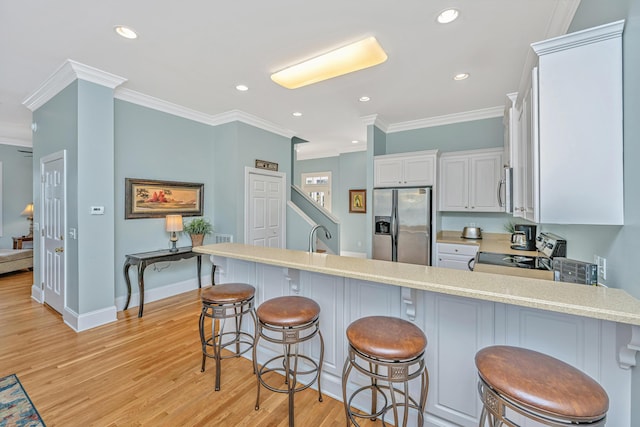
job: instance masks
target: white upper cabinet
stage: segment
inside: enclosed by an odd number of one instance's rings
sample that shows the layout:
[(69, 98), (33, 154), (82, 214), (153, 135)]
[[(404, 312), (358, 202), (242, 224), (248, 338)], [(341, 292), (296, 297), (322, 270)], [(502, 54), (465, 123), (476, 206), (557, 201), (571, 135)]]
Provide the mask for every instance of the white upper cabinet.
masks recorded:
[(488, 149), (443, 153), (440, 158), (439, 201), (439, 210), (444, 211), (491, 212), (504, 212), (504, 207), (500, 205), (499, 194), (503, 165), (503, 149), (497, 149)]
[(374, 159), (374, 187), (400, 187), (431, 186), (435, 185), (437, 150), (417, 152), (376, 156)]
[[(525, 209), (533, 209), (531, 220), (540, 223), (563, 224), (600, 224), (623, 225), (623, 163), (622, 42), (621, 37), (624, 21), (613, 23), (532, 44), (534, 50), (538, 56), (538, 68), (533, 70), (530, 101), (525, 98), (522, 114), (530, 126), (530, 132), (525, 135), (521, 145), (529, 156), (525, 166), (533, 169), (525, 170), (526, 186)], [(531, 108), (530, 115), (524, 110)]]

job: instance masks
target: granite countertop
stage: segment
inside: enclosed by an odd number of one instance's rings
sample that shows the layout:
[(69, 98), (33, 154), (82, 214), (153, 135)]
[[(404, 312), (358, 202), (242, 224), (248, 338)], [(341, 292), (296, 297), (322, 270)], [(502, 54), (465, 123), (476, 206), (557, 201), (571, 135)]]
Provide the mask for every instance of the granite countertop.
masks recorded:
[(591, 286), (488, 273), (465, 271), (376, 260), (264, 247), (232, 243), (221, 243), (192, 248), (194, 252), (331, 275), (411, 288), (426, 291), (576, 315), (634, 325), (640, 325), (640, 301), (620, 289)]
[(480, 246), (478, 251), (507, 254), (513, 254), (525, 256), (541, 256), (537, 251), (527, 251), (511, 249), (511, 234), (501, 233), (482, 233), (482, 239), (471, 239), (461, 238), (461, 231), (439, 231), (436, 237), (437, 243), (446, 243), (472, 245)]
[[(479, 246), (479, 251), (486, 252), (536, 257), (534, 256), (545, 256), (537, 251), (527, 251), (511, 249), (511, 235), (504, 233), (482, 233), (483, 239), (471, 239), (461, 238), (461, 231), (439, 231), (436, 237), (437, 243), (444, 243), (470, 245)], [(543, 270), (527, 269), (476, 263), (474, 267), (474, 272), (482, 272), (514, 276), (525, 277), (548, 280), (554, 280), (554, 276), (552, 271)]]

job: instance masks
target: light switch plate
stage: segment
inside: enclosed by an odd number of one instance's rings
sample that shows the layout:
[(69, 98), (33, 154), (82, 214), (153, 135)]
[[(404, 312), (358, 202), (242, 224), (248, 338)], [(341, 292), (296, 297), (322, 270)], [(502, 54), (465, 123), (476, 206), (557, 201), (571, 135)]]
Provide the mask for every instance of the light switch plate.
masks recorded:
[(104, 206), (92, 206), (91, 209), (91, 215), (103, 215), (104, 213)]

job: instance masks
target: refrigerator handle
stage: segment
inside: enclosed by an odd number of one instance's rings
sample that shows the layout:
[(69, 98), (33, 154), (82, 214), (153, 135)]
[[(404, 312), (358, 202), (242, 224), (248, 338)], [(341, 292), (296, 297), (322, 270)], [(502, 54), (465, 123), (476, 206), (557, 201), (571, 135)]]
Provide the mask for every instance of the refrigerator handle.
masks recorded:
[(391, 225), (391, 230), (392, 261), (397, 261), (397, 251), (398, 223), (398, 217), (397, 219), (398, 211), (398, 199), (397, 190), (393, 190), (392, 197), (392, 202)]

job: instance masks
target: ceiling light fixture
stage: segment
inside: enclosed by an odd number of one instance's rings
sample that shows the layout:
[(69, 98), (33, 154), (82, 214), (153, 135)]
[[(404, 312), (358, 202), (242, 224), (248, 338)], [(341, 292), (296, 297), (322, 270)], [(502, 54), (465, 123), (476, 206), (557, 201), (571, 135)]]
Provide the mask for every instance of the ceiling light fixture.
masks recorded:
[(302, 115), (302, 113), (300, 112), (293, 112), (292, 115), (296, 117), (301, 117)]
[(284, 69), (271, 75), (271, 79), (276, 83), (286, 88), (291, 89), (299, 88), (308, 85), (377, 65), (386, 61), (387, 55), (374, 37), (368, 38), (340, 48), (298, 64)]
[(353, 140), (351, 142), (354, 144), (356, 144), (360, 141), (356, 140)]
[(248, 91), (248, 86), (241, 84), (240, 84), (236, 86), (236, 89), (239, 91)]
[(118, 25), (114, 27), (114, 31), (119, 35), (125, 38), (130, 39), (136, 39), (138, 36), (136, 32), (132, 29), (128, 27), (120, 25)]
[(446, 9), (441, 12), (437, 17), (437, 22), (441, 23), (442, 24), (447, 24), (452, 22), (457, 19), (459, 15), (459, 11), (456, 9)]
[(458, 73), (460, 74), (456, 74), (453, 78), (454, 80), (459, 81), (467, 79), (470, 75), (469, 73)]
[(359, 98), (359, 101), (362, 102), (366, 102), (370, 101), (370, 97), (366, 96), (363, 96)]

